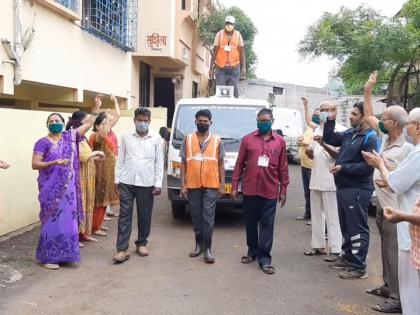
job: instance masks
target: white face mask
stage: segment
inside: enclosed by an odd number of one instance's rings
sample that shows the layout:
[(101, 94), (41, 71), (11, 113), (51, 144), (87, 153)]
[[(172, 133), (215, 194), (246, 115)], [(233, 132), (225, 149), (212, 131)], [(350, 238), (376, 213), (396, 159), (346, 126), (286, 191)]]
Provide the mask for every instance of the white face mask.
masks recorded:
[(327, 112), (320, 112), (320, 120), (322, 123), (326, 123), (329, 116), (329, 113)]
[(232, 32), (234, 29), (234, 25), (230, 24), (226, 24), (225, 26), (225, 30), (228, 32)]

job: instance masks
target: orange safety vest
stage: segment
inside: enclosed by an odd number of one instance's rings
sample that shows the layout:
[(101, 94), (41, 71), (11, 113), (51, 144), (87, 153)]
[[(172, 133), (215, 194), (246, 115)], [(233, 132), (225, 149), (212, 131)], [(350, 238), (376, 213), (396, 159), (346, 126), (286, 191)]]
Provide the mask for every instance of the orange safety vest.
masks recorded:
[(196, 133), (192, 133), (187, 136), (185, 146), (186, 152), (186, 188), (190, 189), (205, 188), (209, 188), (218, 189), (220, 185), (218, 165), (219, 161), (219, 154), (220, 136), (210, 134), (207, 146), (205, 147), (204, 151), (201, 150), (198, 137)]
[[(234, 67), (240, 65), (240, 56), (238, 47), (240, 40), (240, 33), (235, 30), (231, 38), (229, 39), (226, 32), (223, 30), (218, 33), (219, 39), (219, 47), (215, 62), (218, 68), (224, 68), (225, 66)], [(225, 50), (229, 48), (224, 47), (230, 47), (230, 52)]]

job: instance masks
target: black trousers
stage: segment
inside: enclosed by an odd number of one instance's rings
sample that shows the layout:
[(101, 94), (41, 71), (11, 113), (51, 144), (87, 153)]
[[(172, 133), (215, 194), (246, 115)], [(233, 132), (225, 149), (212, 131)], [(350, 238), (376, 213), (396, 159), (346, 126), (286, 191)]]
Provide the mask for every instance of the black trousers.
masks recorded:
[(370, 231), (368, 224), (368, 206), (372, 196), (373, 190), (351, 188), (337, 189), (337, 195), (338, 211), (341, 230), (343, 238), (343, 243), (342, 247), (344, 260), (352, 267), (356, 269), (362, 269), (366, 268), (366, 259), (368, 251)]
[(188, 189), (188, 199), (191, 216), (194, 232), (197, 238), (198, 239), (203, 242), (205, 247), (211, 247), (211, 243), (212, 237), (214, 230), (215, 216), (216, 204), (218, 197), (218, 189), (211, 189), (202, 188), (198, 189)]
[(303, 186), (304, 190), (305, 204), (305, 211), (304, 216), (309, 219), (311, 218), (311, 212), (310, 195), (310, 191), (309, 186), (310, 188), (311, 173), (311, 169), (305, 167), (301, 167), (301, 171)]
[(154, 201), (153, 187), (142, 187), (120, 183), (119, 187), (120, 193), (120, 213), (118, 221), (117, 251), (128, 250), (132, 227), (132, 221), (134, 202), (136, 199), (136, 204), (138, 220), (138, 237), (136, 243), (137, 246), (147, 246), (147, 239), (150, 233), (152, 213)]
[(267, 199), (260, 196), (244, 196), (243, 203), (246, 227), (246, 234), (248, 250), (248, 256), (257, 257), (258, 261), (260, 265), (271, 265), (271, 254), (270, 254), (273, 242), (273, 238), (275, 215), (276, 211), (277, 199)]

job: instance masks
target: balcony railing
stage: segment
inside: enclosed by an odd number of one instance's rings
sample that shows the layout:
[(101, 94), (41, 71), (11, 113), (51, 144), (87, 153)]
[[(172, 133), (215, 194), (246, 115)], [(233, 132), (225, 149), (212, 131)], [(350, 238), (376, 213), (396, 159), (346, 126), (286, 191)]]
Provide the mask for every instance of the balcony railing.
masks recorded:
[(75, 12), (78, 12), (79, 6), (79, 0), (56, 0), (54, 1), (70, 9)]

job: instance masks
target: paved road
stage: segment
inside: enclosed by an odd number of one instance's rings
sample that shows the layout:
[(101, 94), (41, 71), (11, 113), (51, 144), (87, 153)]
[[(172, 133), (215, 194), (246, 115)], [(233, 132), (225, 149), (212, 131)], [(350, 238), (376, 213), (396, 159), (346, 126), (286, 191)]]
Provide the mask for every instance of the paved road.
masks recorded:
[(38, 228), (0, 244), (0, 267), (9, 266), (19, 271), (23, 276), (21, 280), (13, 283), (2, 282), (0, 268), (0, 314), (323, 314), (375, 314), (369, 307), (381, 300), (364, 293), (365, 289), (380, 284), (379, 246), (377, 229), (372, 218), (370, 223), (372, 232), (369, 260), (369, 279), (352, 281), (338, 279), (336, 270), (329, 269), (320, 257), (306, 257), (301, 253), (310, 245), (310, 227), (294, 219), (302, 211), (303, 195), (300, 183), (300, 175), (298, 166), (291, 166), (292, 182), (290, 186), (287, 207), (277, 211), (274, 246), (272, 251), (273, 263), (277, 268), (277, 273), (272, 276), (263, 274), (255, 264), (247, 265), (240, 264), (240, 256), (246, 252), (243, 218), (240, 210), (222, 209), (218, 210), (213, 253), (217, 259), (215, 265), (206, 265), (201, 258), (190, 259), (187, 254), (193, 247), (193, 236), (190, 220), (175, 221), (171, 216), (169, 203), (165, 194), (157, 200), (154, 213), (149, 257), (143, 258), (134, 255), (135, 247), (131, 241), (131, 259), (122, 265), (113, 265), (112, 260), (116, 235), (116, 219), (107, 224), (111, 229), (109, 237), (82, 249), (82, 263), (56, 271), (47, 271), (34, 262), (34, 252), (38, 235)]

